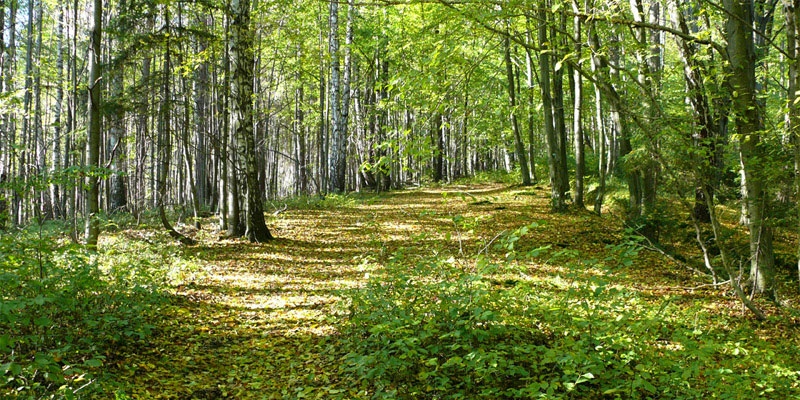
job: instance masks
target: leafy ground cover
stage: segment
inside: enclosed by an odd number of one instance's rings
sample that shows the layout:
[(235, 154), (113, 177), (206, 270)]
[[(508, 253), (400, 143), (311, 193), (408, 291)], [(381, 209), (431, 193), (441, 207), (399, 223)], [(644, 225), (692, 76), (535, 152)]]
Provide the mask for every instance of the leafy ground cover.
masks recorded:
[(215, 399), (522, 398), (800, 398), (800, 352), (797, 321), (790, 307), (797, 304), (796, 281), (785, 280), (783, 294), (789, 307), (781, 309), (762, 303), (771, 317), (759, 323), (743, 310), (727, 287), (715, 287), (681, 263), (662, 256), (625, 230), (613, 215), (599, 217), (589, 213), (549, 214), (547, 188), (485, 185), (426, 188), (379, 195), (356, 195), (298, 199), (269, 223), (278, 239), (261, 245), (226, 239), (212, 230), (188, 231), (200, 244), (183, 248), (147, 228), (119, 230), (104, 236), (101, 253), (91, 258), (66, 244), (43, 256), (49, 271), (39, 274), (35, 248), (14, 248), (15, 241), (4, 242), (4, 285), (0, 340), (0, 397)]

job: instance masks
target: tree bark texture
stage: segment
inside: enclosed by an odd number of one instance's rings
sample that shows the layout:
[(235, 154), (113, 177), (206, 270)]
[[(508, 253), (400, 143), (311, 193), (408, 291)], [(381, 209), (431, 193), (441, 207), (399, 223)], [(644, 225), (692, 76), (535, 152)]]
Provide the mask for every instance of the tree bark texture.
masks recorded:
[(242, 164), (246, 191), (245, 196), (246, 211), (245, 222), (245, 236), (252, 242), (264, 242), (274, 238), (265, 223), (262, 202), (262, 197), (259, 190), (255, 146), (255, 141), (253, 119), (253, 83), (255, 62), (254, 49), (254, 34), (250, 18), (250, 0), (233, 0), (232, 6), (234, 13), (231, 28), (231, 56), (234, 81), (232, 87), (232, 97), (234, 101), (233, 112), (239, 157)]
[(732, 109), (739, 138), (739, 156), (741, 169), (745, 182), (747, 194), (744, 200), (748, 216), (748, 227), (750, 231), (750, 279), (755, 293), (763, 294), (771, 298), (775, 298), (774, 275), (775, 277), (774, 256), (772, 249), (772, 228), (768, 222), (769, 199), (764, 187), (765, 176), (761, 167), (765, 156), (763, 148), (760, 146), (763, 123), (762, 109), (756, 96), (756, 56), (753, 29), (753, 17), (754, 4), (753, 0), (724, 0), (724, 7), (729, 16), (726, 24), (727, 52), (730, 69), (728, 80), (731, 89), (735, 95), (732, 99)]

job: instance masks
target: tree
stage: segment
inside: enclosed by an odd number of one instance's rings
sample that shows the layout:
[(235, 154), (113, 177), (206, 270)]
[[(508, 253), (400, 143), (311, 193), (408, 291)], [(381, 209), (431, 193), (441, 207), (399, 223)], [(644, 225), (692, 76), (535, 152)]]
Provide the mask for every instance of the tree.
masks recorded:
[[(519, 162), (522, 180), (522, 185), (528, 186), (532, 183), (528, 167), (528, 163), (517, 117), (517, 98), (516, 100), (517, 87), (515, 80), (514, 69), (511, 58), (510, 33), (507, 26), (507, 35), (503, 37), (504, 58), (506, 69), (506, 74), (509, 97), (509, 101), (511, 110), (510, 118), (515, 146), (515, 151)], [(506, 25), (510, 25), (509, 21)]]
[(89, 71), (89, 83), (88, 88), (89, 94), (87, 155), (86, 164), (86, 219), (85, 240), (88, 247), (93, 248), (97, 246), (100, 229), (98, 217), (99, 209), (99, 180), (101, 129), (101, 104), (103, 83), (101, 79), (102, 20), (103, 11), (102, 0), (94, 0), (94, 6), (92, 14), (92, 25), (88, 67)]
[(346, 133), (342, 130), (346, 125), (343, 114), (343, 109), (340, 103), (340, 97), (342, 93), (339, 36), (339, 10), (337, 1), (331, 1), (329, 8), (329, 43), (330, 67), (329, 109), (331, 132), (330, 138), (329, 179), (328, 191), (336, 193), (345, 192), (346, 150)]
[[(552, 37), (548, 37), (548, 13), (543, 5), (539, 12), (538, 38), (543, 50), (539, 53), (540, 86), (542, 102), (542, 107), (544, 114), (544, 129), (548, 152), (548, 163), (551, 188), (551, 206), (554, 211), (564, 211), (567, 207), (566, 198), (569, 188), (565, 168), (566, 162), (562, 158), (562, 143), (556, 129), (555, 113), (556, 101), (551, 91), (551, 76), (550, 47), (547, 43), (552, 43)], [(544, 1), (544, 5), (548, 2)]]
[(250, 19), (250, 0), (233, 0), (232, 4), (231, 43), (231, 57), (234, 79), (231, 89), (231, 96), (234, 101), (233, 114), (239, 159), (244, 168), (246, 216), (245, 220), (246, 224), (245, 236), (252, 242), (265, 242), (273, 238), (265, 222), (262, 204), (262, 199), (259, 191), (257, 166), (255, 156), (255, 140), (253, 128), (253, 69), (255, 65), (253, 31)]
[[(585, 160), (584, 142), (585, 142), (582, 118), (583, 112), (583, 82), (581, 72), (576, 68), (572, 68), (573, 108), (573, 128), (575, 159), (575, 191), (574, 202), (575, 206), (578, 210), (585, 211), (584, 196)], [(575, 15), (573, 18), (573, 31), (574, 53), (580, 59), (582, 51), (582, 29), (582, 22), (579, 15), (580, 11), (577, 0), (572, 0), (572, 9)]]
[(728, 81), (733, 94), (731, 107), (739, 140), (739, 152), (742, 172), (747, 193), (744, 200), (748, 216), (748, 226), (750, 233), (750, 277), (755, 292), (764, 294), (771, 298), (776, 296), (774, 282), (775, 271), (772, 244), (772, 228), (768, 220), (770, 200), (764, 186), (766, 180), (765, 171), (762, 164), (767, 156), (761, 143), (764, 124), (763, 106), (757, 98), (755, 69), (757, 61), (753, 28), (754, 18), (753, 12), (755, 5), (754, 0), (724, 0), (724, 7), (728, 16), (725, 29), (727, 44), (726, 48), (730, 71)]

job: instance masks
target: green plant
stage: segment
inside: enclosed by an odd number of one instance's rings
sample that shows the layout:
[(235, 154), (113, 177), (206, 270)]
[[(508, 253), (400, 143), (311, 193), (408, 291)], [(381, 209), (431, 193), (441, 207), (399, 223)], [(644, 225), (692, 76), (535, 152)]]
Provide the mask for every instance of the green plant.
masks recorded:
[(351, 313), (348, 328), (349, 335), (353, 338), (347, 358), (346, 371), (356, 377), (379, 398), (497, 398), (525, 386), (530, 378), (541, 374), (541, 368), (530, 355), (539, 352), (547, 340), (537, 329), (511, 324), (503, 315), (503, 306), (509, 299), (493, 290), (481, 274), (467, 273), (451, 258), (409, 260), (405, 253), (401, 251), (391, 257), (386, 274), (372, 278), (365, 289), (351, 293)]
[[(34, 227), (9, 235), (0, 235), (0, 328), (0, 397), (10, 394), (37, 397), (56, 394), (60, 397), (71, 398), (80, 391), (86, 391), (101, 376), (108, 349), (122, 347), (145, 340), (152, 332), (153, 327), (149, 322), (163, 298), (159, 286), (141, 266), (122, 268), (103, 266), (104, 256), (87, 252), (82, 247), (61, 240), (56, 230)], [(131, 253), (127, 257), (136, 257), (140, 253)]]

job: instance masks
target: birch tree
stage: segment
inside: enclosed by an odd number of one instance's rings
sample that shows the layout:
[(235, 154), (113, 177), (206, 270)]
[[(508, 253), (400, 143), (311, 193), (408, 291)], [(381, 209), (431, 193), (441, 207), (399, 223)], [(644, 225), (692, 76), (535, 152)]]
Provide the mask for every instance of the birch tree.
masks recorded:
[(253, 85), (255, 60), (254, 53), (254, 33), (251, 23), (250, 0), (233, 0), (232, 5), (231, 42), (231, 59), (233, 70), (233, 80), (231, 88), (231, 96), (234, 102), (233, 107), (234, 129), (236, 133), (238, 155), (244, 173), (246, 214), (245, 219), (245, 236), (252, 242), (264, 242), (273, 238), (265, 222), (262, 203), (262, 198), (259, 190), (257, 166), (255, 156), (255, 139), (253, 127)]

